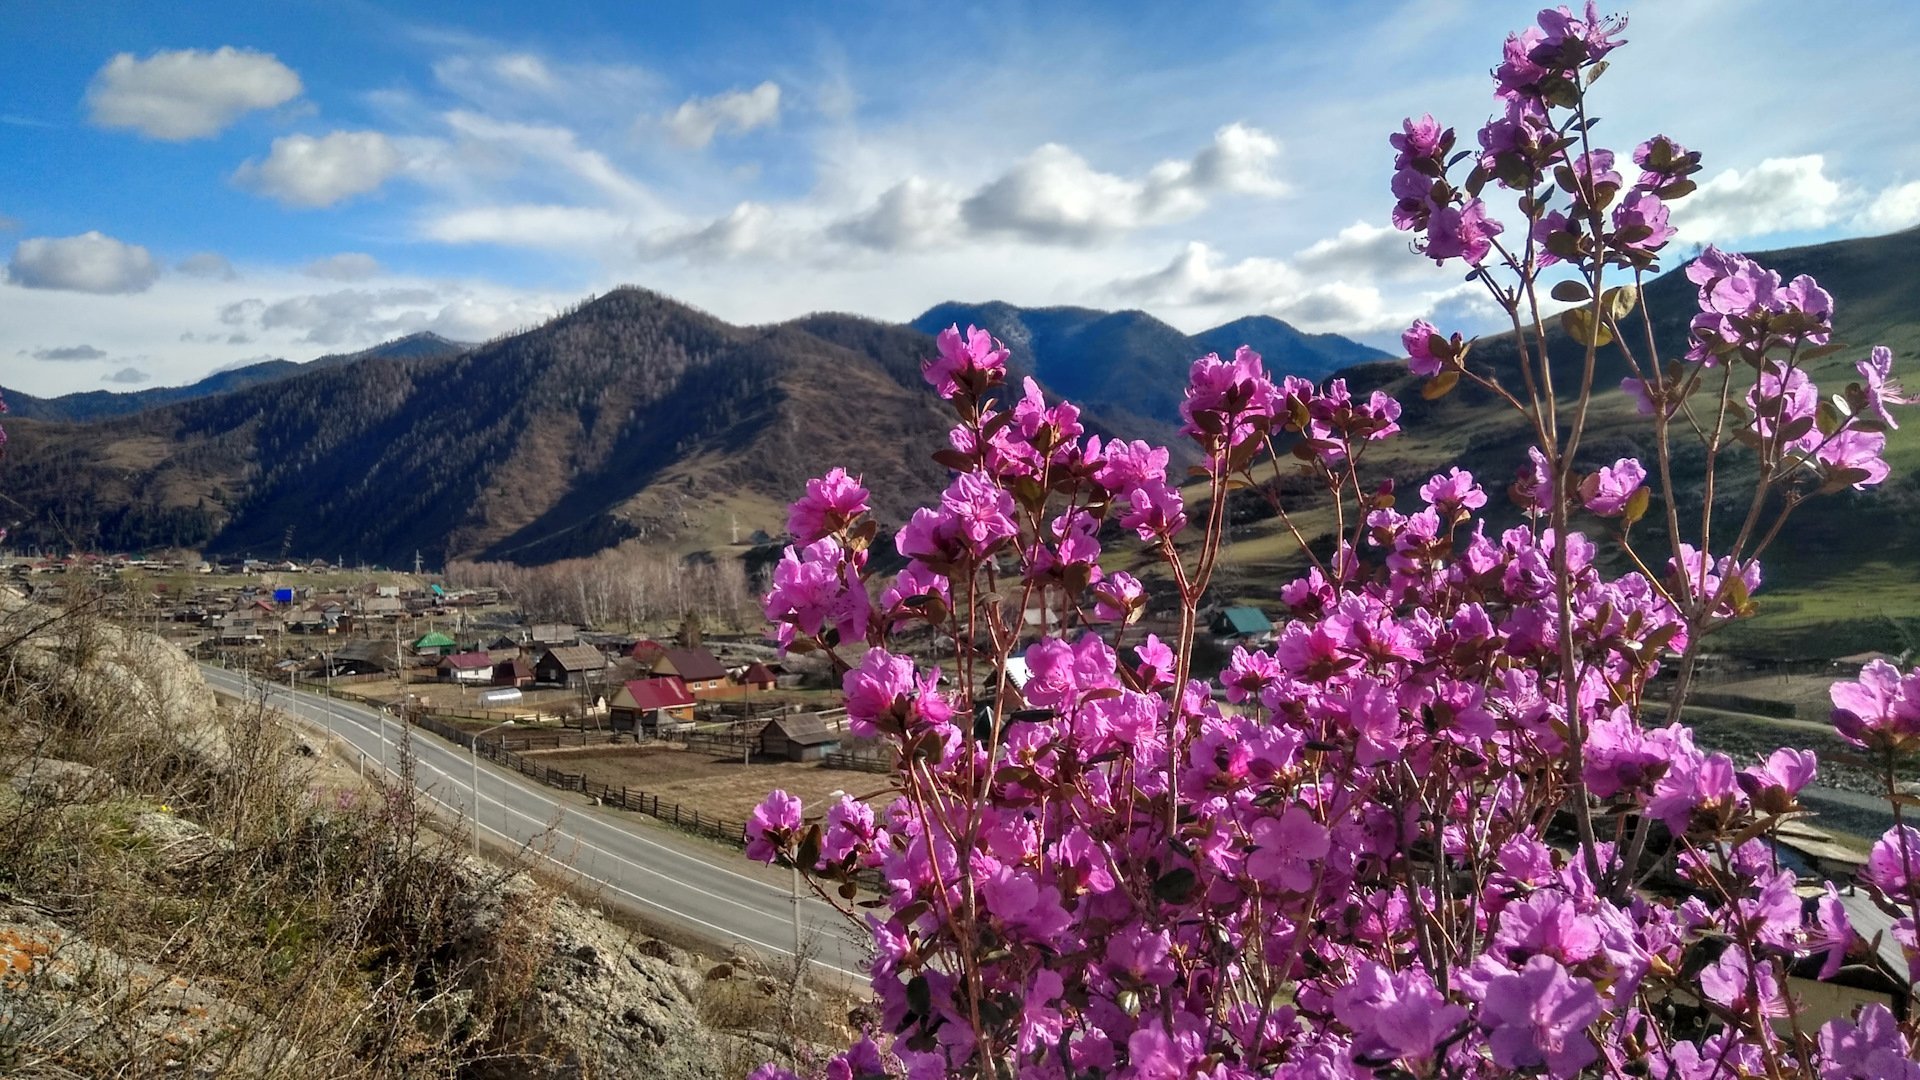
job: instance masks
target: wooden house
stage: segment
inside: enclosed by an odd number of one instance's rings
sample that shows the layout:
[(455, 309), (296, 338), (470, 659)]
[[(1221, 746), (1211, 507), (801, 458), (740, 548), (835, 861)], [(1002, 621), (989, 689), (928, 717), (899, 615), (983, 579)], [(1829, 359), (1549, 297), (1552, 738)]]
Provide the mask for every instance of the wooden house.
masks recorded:
[(492, 668), (492, 681), (494, 686), (521, 688), (531, 687), (535, 681), (535, 674), (532, 664), (523, 658), (516, 656), (512, 658), (496, 661)]
[(681, 679), (670, 675), (625, 682), (609, 702), (610, 723), (615, 730), (656, 735), (692, 724), (695, 713), (695, 699)]
[(607, 664), (604, 656), (596, 648), (580, 645), (564, 645), (543, 649), (534, 664), (534, 673), (537, 682), (582, 689), (603, 679)]
[(828, 728), (819, 715), (802, 713), (782, 715), (769, 721), (760, 733), (760, 753), (793, 761), (819, 761), (826, 753), (838, 751), (842, 738), (841, 734)]
[(486, 652), (464, 652), (449, 655), (443, 658), (436, 667), (442, 681), (464, 684), (485, 684), (492, 680), (493, 662)]
[(775, 673), (764, 664), (756, 662), (747, 666), (737, 679), (738, 684), (757, 692), (766, 692), (774, 689), (777, 681)]
[(683, 681), (696, 698), (715, 696), (728, 696), (728, 679), (726, 671), (709, 651), (702, 647), (664, 649), (651, 669), (654, 676), (677, 676)]

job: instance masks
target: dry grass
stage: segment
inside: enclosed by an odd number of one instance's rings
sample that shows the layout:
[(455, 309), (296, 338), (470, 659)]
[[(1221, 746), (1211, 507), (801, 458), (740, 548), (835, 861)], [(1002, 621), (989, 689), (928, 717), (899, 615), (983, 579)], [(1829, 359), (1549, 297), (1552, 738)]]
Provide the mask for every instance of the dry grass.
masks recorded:
[(585, 774), (590, 782), (634, 789), (728, 820), (744, 821), (772, 789), (782, 789), (801, 798), (810, 810), (823, 806), (838, 790), (861, 797), (885, 788), (887, 777), (869, 773), (829, 768), (809, 763), (755, 761), (744, 766), (738, 758), (723, 759), (696, 752), (640, 746), (575, 750), (539, 751), (532, 758), (556, 769)]

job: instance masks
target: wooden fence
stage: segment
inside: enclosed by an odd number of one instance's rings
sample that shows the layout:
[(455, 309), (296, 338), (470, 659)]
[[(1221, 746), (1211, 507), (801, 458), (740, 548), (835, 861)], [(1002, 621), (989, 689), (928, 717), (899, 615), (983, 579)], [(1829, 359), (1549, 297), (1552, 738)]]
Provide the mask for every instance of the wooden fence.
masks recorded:
[[(676, 802), (663, 801), (659, 795), (623, 786), (618, 788), (590, 781), (583, 775), (552, 768), (511, 751), (492, 738), (478, 741), (477, 752), (481, 757), (554, 788), (582, 793), (605, 805), (650, 816), (688, 832), (740, 846), (745, 845), (745, 823), (714, 816)], [(415, 725), (462, 747), (472, 748), (476, 744), (472, 734), (430, 715), (410, 714), (409, 718)]]
[(882, 774), (892, 772), (895, 766), (892, 761), (869, 755), (837, 752), (824, 754), (821, 760), (824, 767)]

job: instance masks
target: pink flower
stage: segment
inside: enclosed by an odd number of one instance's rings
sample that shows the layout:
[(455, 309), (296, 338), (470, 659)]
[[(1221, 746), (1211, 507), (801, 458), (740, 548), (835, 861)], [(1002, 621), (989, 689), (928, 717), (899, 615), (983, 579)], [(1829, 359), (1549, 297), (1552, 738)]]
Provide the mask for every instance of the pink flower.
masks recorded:
[(1504, 230), (1500, 223), (1487, 217), (1484, 204), (1478, 199), (1469, 199), (1460, 208), (1444, 207), (1434, 210), (1429, 222), (1424, 253), (1438, 264), (1458, 257), (1470, 265), (1477, 265), (1484, 261), (1492, 247), (1492, 239)]
[(1544, 511), (1553, 498), (1554, 486), (1554, 471), (1545, 456), (1537, 446), (1528, 446), (1528, 462), (1523, 466), (1509, 490), (1510, 498), (1525, 511), (1532, 513)]
[(1185, 528), (1187, 520), (1184, 511), (1184, 502), (1178, 490), (1162, 481), (1149, 481), (1131, 490), (1121, 505), (1122, 512), (1119, 523), (1123, 527), (1135, 530), (1142, 540), (1150, 542), (1172, 537)]
[(805, 496), (790, 505), (788, 529), (798, 544), (809, 544), (841, 529), (868, 509), (868, 492), (855, 477), (850, 479), (843, 468), (834, 468), (824, 476), (807, 481)]
[(1613, 210), (1612, 219), (1616, 233), (1614, 243), (1625, 250), (1650, 254), (1656, 252), (1672, 239), (1677, 230), (1670, 225), (1668, 208), (1659, 197), (1648, 191), (1635, 190), (1623, 197)]
[(746, 853), (749, 858), (765, 863), (772, 863), (798, 838), (803, 821), (801, 801), (783, 790), (775, 789), (753, 810), (746, 828)]
[(1015, 507), (1012, 496), (981, 472), (969, 472), (956, 476), (941, 497), (938, 528), (958, 538), (969, 555), (976, 558), (984, 557), (1018, 534), (1018, 527), (1013, 518)]
[(1442, 369), (1443, 363), (1432, 351), (1431, 340), (1439, 336), (1439, 330), (1430, 322), (1422, 319), (1416, 321), (1402, 334), (1402, 343), (1408, 354), (1410, 373), (1425, 377), (1438, 375)]
[(1279, 399), (1279, 391), (1263, 371), (1261, 355), (1246, 346), (1239, 347), (1232, 361), (1223, 361), (1214, 353), (1193, 361), (1181, 413), (1184, 423), (1182, 434), (1206, 439), (1225, 435), (1228, 445), (1236, 445), (1264, 431)]
[(1469, 1017), (1467, 1010), (1446, 1000), (1425, 972), (1417, 969), (1393, 972), (1371, 959), (1359, 962), (1352, 983), (1337, 990), (1333, 999), (1333, 1014), (1355, 1034), (1355, 1054), (1372, 1059), (1426, 1061), (1433, 1057), (1440, 1042), (1455, 1032)]
[(843, 794), (839, 801), (828, 811), (826, 828), (822, 836), (821, 859), (823, 864), (831, 865), (853, 860), (865, 864), (871, 859), (875, 842), (879, 835), (872, 806)]
[(1603, 1011), (1602, 1003), (1592, 984), (1572, 978), (1561, 965), (1548, 956), (1534, 956), (1518, 971), (1489, 978), (1478, 1019), (1489, 1032), (1489, 1044), (1494, 1062), (1504, 1068), (1520, 1070), (1545, 1068), (1551, 1077), (1570, 1079), (1598, 1059), (1598, 1050), (1586, 1029)]
[(894, 656), (883, 649), (873, 648), (864, 655), (859, 666), (848, 671), (843, 679), (849, 729), (856, 737), (871, 738), (886, 730), (898, 732), (902, 727), (907, 711), (906, 701), (916, 689), (914, 662), (908, 657)]
[(1856, 745), (1872, 749), (1909, 749), (1920, 739), (1920, 669), (1902, 676), (1897, 668), (1883, 660), (1876, 659), (1867, 664), (1855, 680), (1834, 683), (1828, 691), (1834, 707), (1831, 719), (1838, 733)]
[(1899, 825), (1886, 831), (1871, 849), (1868, 860), (1861, 874), (1862, 878), (1899, 902), (1909, 902), (1914, 893), (1920, 890), (1920, 829), (1907, 825)]
[(872, 607), (854, 558), (849, 557), (836, 540), (827, 536), (798, 551), (790, 545), (773, 571), (773, 586), (762, 602), (768, 619), (778, 624), (777, 639), (783, 649), (792, 643), (796, 633), (818, 636), (830, 628), (844, 640), (865, 638)]
[(1414, 160), (1433, 158), (1438, 154), (1444, 135), (1441, 125), (1428, 113), (1416, 120), (1412, 118), (1404, 119), (1402, 132), (1391, 135), (1389, 141), (1398, 154), (1394, 164), (1395, 169), (1403, 169)]
[(1464, 512), (1482, 508), (1486, 505), (1486, 495), (1475, 482), (1471, 473), (1456, 467), (1443, 474), (1435, 474), (1419, 490), (1420, 496), (1438, 512), (1450, 521)]
[(964, 339), (955, 325), (940, 332), (937, 338), (938, 357), (922, 364), (923, 376), (941, 397), (951, 399), (964, 389), (975, 395), (981, 391), (1004, 380), (1008, 351), (985, 330), (969, 326)]
[(1848, 475), (1853, 490), (1863, 490), (1881, 483), (1890, 475), (1890, 467), (1882, 456), (1887, 438), (1883, 433), (1848, 427), (1828, 438), (1815, 449), (1815, 456), (1827, 469), (1830, 476)]
[(1140, 581), (1126, 571), (1117, 571), (1106, 576), (1093, 590), (1096, 601), (1093, 616), (1096, 621), (1129, 624), (1138, 619), (1145, 605), (1145, 589)]
[(1892, 405), (1913, 404), (1914, 400), (1906, 395), (1898, 382), (1892, 380), (1892, 353), (1886, 346), (1875, 346), (1871, 351), (1869, 360), (1856, 362), (1855, 366), (1863, 381), (1864, 413), (1890, 428), (1897, 429), (1898, 425), (1886, 406)]
[(1250, 828), (1255, 850), (1248, 856), (1247, 867), (1249, 874), (1265, 884), (1293, 892), (1304, 892), (1312, 887), (1314, 876), (1313, 863), (1325, 858), (1331, 848), (1330, 834), (1325, 826), (1318, 822), (1302, 807), (1290, 806), (1280, 817), (1261, 817)]
[(1646, 477), (1646, 471), (1636, 459), (1623, 458), (1584, 479), (1579, 490), (1582, 502), (1589, 511), (1604, 517), (1619, 516), (1640, 488)]

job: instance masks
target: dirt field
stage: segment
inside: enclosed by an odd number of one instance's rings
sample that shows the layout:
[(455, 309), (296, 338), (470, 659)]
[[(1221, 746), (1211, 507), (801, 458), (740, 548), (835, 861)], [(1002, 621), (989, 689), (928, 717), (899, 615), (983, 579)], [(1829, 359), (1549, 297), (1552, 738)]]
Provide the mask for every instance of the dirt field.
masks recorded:
[(737, 759), (721, 759), (697, 752), (639, 746), (628, 747), (543, 751), (528, 757), (562, 771), (585, 773), (590, 781), (614, 787), (624, 786), (731, 820), (744, 821), (769, 791), (780, 788), (803, 799), (809, 814), (823, 812), (835, 791), (864, 796), (883, 790), (888, 778), (878, 774), (821, 767), (810, 763), (760, 762), (744, 765)]

